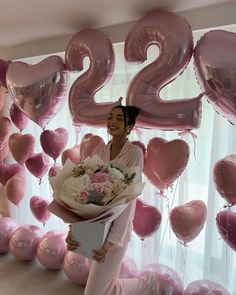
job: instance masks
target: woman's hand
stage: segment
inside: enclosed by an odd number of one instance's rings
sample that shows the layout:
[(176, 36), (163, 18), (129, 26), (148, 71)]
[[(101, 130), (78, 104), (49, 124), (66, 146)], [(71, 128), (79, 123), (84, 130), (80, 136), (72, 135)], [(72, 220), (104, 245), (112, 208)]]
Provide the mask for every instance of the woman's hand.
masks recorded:
[(105, 241), (105, 242), (102, 247), (101, 249), (96, 250), (92, 251), (94, 252), (93, 258), (97, 261), (95, 262), (102, 263), (106, 260), (105, 259), (107, 254), (110, 249), (111, 251), (111, 249), (114, 245), (110, 242), (109, 241)]
[(72, 251), (79, 247), (80, 247), (80, 243), (74, 240), (71, 232), (71, 228), (69, 226), (69, 230), (67, 236), (65, 240), (67, 244), (67, 249), (68, 251)]

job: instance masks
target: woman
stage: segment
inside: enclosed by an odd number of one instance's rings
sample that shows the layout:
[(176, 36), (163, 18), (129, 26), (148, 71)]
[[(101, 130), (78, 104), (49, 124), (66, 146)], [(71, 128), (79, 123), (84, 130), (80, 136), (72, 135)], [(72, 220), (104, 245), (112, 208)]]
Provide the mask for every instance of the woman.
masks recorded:
[[(119, 279), (119, 275), (121, 263), (127, 249), (132, 234), (134, 214), (136, 202), (134, 199), (113, 223), (107, 238), (102, 248), (94, 251), (94, 259), (90, 271), (84, 294), (87, 295), (133, 295), (172, 294), (164, 291), (154, 273), (149, 273), (138, 278), (128, 279)], [(140, 171), (139, 180), (141, 180), (143, 165), (143, 153), (141, 148), (133, 144), (128, 140), (127, 136), (135, 126), (136, 119), (139, 113), (139, 109), (133, 106), (116, 106), (110, 113), (108, 117), (107, 126), (108, 133), (112, 136), (112, 140), (104, 147), (104, 145), (100, 145), (96, 147), (93, 153), (98, 155), (102, 160), (107, 162), (119, 159), (122, 159), (128, 167), (133, 167), (138, 166)], [(72, 251), (80, 244), (74, 241), (70, 230), (66, 239), (68, 251)]]

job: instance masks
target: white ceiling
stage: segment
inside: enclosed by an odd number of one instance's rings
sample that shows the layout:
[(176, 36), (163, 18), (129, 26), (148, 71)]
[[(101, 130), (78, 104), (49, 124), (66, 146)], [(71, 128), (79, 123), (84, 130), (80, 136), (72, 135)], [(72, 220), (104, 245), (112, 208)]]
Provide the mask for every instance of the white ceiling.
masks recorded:
[(107, 33), (112, 41), (121, 41), (129, 31), (125, 31), (130, 27), (132, 23), (138, 20), (148, 12), (154, 9), (169, 10), (185, 17), (190, 24), (195, 29), (203, 28), (208, 25), (215, 24), (223, 25), (232, 23), (236, 23), (236, 1), (220, 0), (113, 0), (23, 0), (0, 0), (0, 58), (5, 59), (12, 59), (54, 52), (63, 51), (71, 35), (86, 27), (91, 27), (98, 28)]

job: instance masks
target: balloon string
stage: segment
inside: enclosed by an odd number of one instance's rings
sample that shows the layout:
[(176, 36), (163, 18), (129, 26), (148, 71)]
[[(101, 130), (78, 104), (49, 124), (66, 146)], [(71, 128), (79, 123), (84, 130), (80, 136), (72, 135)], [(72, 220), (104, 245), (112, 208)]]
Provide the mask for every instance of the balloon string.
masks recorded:
[(80, 126), (76, 126), (74, 127), (75, 137), (75, 145), (77, 145), (79, 141)]
[(180, 270), (182, 273), (182, 282), (184, 283), (186, 275), (186, 270), (185, 272), (186, 267), (187, 253), (187, 247), (188, 247), (186, 243), (187, 242), (181, 242), (181, 244), (183, 244), (185, 248), (184, 249), (184, 257), (183, 262), (180, 268)]
[(178, 136), (179, 135), (181, 139), (186, 135), (191, 135), (192, 139), (193, 139), (194, 147), (194, 157), (197, 162), (198, 162), (196, 156), (196, 143), (197, 135), (190, 130), (186, 131), (184, 131), (178, 132)]

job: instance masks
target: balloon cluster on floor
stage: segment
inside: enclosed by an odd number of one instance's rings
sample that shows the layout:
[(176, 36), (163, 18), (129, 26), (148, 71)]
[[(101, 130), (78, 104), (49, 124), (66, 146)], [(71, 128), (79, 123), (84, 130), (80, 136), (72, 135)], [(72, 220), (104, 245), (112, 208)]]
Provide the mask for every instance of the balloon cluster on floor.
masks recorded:
[[(54, 130), (46, 130), (46, 126), (56, 115), (68, 96), (69, 108), (74, 126), (90, 125), (96, 127), (105, 127), (107, 116), (110, 110), (121, 103), (121, 97), (111, 103), (95, 103), (94, 95), (106, 84), (113, 74), (115, 60), (113, 47), (108, 37), (97, 29), (85, 29), (74, 35), (69, 42), (65, 50), (65, 62), (61, 57), (54, 55), (48, 57), (34, 66), (23, 62), (0, 60), (0, 112), (4, 109), (8, 93), (13, 101), (9, 113), (9, 117), (0, 115), (0, 184), (10, 202), (18, 206), (26, 193), (27, 180), (25, 174), (26, 169), (41, 183), (42, 178), (47, 174), (54, 177), (68, 158), (75, 164), (90, 155), (94, 147), (103, 140), (98, 136), (88, 133), (80, 143), (66, 150), (69, 134), (65, 128), (59, 127)], [(193, 39), (191, 27), (183, 18), (170, 12), (157, 10), (148, 14), (138, 21), (128, 33), (125, 41), (124, 56), (128, 63), (143, 63), (147, 58), (147, 48), (154, 43), (159, 49), (159, 55), (154, 61), (137, 73), (128, 86), (125, 104), (138, 106), (141, 110), (136, 127), (169, 131), (177, 130), (187, 134), (201, 125), (202, 101), (203, 93), (217, 112), (232, 124), (236, 124), (235, 76), (234, 69), (236, 42), (235, 34), (220, 30), (213, 30), (204, 35), (193, 49)], [(11, 232), (2, 236), (10, 238), (9, 247), (13, 255), (22, 260), (30, 260), (37, 255), (39, 262), (50, 269), (56, 269), (63, 264), (65, 273), (74, 281), (85, 282), (89, 267), (89, 263), (81, 257), (71, 252), (66, 252), (63, 233), (53, 231), (45, 234), (38, 228), (34, 226), (17, 227), (11, 219), (9, 226), (5, 225)], [(136, 142), (144, 151), (144, 173), (148, 180), (158, 189), (161, 196), (168, 190), (182, 173), (187, 165), (189, 157), (189, 146), (183, 139), (168, 141), (155, 136), (145, 145), (141, 142)], [(229, 207), (236, 205), (236, 155), (229, 155), (216, 163), (214, 169), (214, 181), (218, 192), (227, 202), (228, 209), (218, 213), (216, 219), (218, 230), (223, 239), (232, 249), (236, 251), (236, 213), (230, 211)], [(197, 237), (205, 224), (207, 213), (207, 206), (200, 200), (194, 200), (173, 208), (169, 214), (171, 227), (177, 238), (185, 245)], [(203, 91), (196, 97), (190, 98), (162, 100), (160, 94), (161, 90), (184, 71), (193, 56), (196, 78)], [(159, 209), (146, 203), (142, 199), (138, 199), (134, 219), (134, 231), (143, 240), (156, 232), (161, 224), (162, 217)], [(51, 217), (47, 209), (48, 201), (37, 195), (32, 195), (29, 204), (33, 216), (43, 224)], [(30, 119), (42, 129), (39, 140), (42, 151), (35, 152), (36, 140), (32, 134), (22, 134)], [(187, 295), (194, 294), (195, 290), (207, 288), (211, 290), (221, 288), (215, 282), (197, 281), (189, 285), (186, 291)], [(83, 71), (83, 58), (89, 56), (90, 63), (89, 68), (75, 80), (68, 93), (70, 73)], [(163, 266), (155, 265), (150, 267), (164, 276), (173, 273)], [(10, 152), (16, 163), (10, 165), (5, 161)], [(13, 124), (20, 130), (16, 133), (12, 133)], [(170, 275), (177, 286), (182, 285)], [(55, 163), (61, 155), (61, 164)], [(1, 228), (4, 223), (5, 217), (1, 219)], [(77, 278), (77, 273), (81, 273), (81, 277)], [(55, 165), (50, 165), (51, 159)]]

